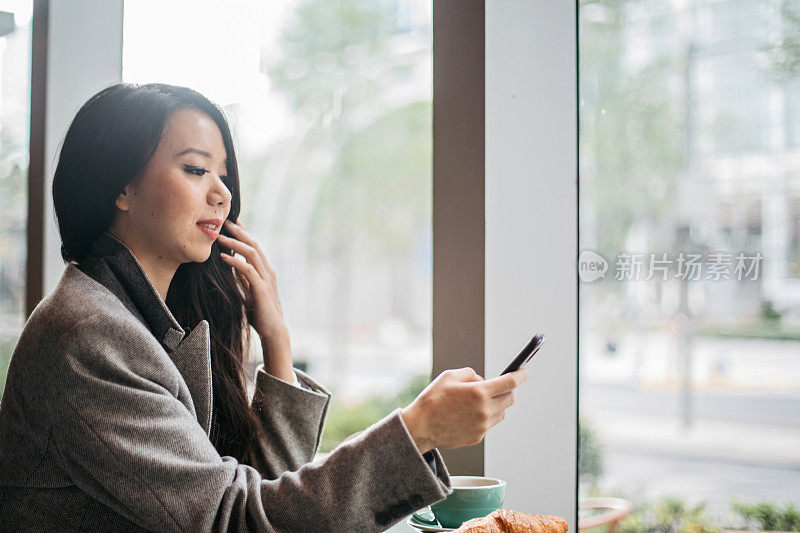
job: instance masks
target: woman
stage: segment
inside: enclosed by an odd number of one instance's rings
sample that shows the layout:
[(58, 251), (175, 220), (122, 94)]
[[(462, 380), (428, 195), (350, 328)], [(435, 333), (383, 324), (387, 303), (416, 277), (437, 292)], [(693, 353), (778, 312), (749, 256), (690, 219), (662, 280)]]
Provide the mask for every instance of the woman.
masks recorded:
[[(293, 369), (289, 336), (278, 297), (275, 275), (256, 242), (238, 221), (240, 204), (237, 162), (229, 128), (220, 109), (194, 90), (162, 84), (116, 84), (96, 94), (79, 110), (65, 136), (53, 182), (53, 197), (66, 268), (57, 288), (40, 302), (27, 321), (12, 357), (0, 411), (0, 530), (217, 531), (382, 531), (417, 509), (446, 497), (453, 490), (438, 447), (452, 448), (478, 443), (514, 401), (514, 390), (526, 377), (525, 370), (486, 381), (468, 368), (444, 371), (407, 407), (397, 410), (338, 447), (323, 460), (311, 462), (318, 447), (331, 394), (304, 372)], [(248, 399), (245, 369), (250, 325), (257, 331), (264, 350), (264, 364), (257, 367), (253, 400)]]

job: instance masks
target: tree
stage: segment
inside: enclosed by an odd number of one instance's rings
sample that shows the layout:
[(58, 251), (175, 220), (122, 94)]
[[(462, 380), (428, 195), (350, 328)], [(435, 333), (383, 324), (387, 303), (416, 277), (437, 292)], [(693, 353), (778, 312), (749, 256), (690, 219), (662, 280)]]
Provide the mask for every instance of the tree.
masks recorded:
[[(421, 58), (430, 57), (430, 33), (409, 31), (397, 21), (398, 3), (394, 0), (385, 1), (363, 0), (302, 0), (280, 39), (281, 55), (277, 63), (262, 65), (277, 91), (285, 97), (305, 131), (286, 170), (292, 177), (282, 194), (287, 197), (313, 195), (305, 234), (306, 254), (314, 263), (333, 263), (336, 273), (328, 323), (334, 343), (335, 368), (344, 375), (348, 374), (345, 349), (350, 301), (355, 281), (352, 276), (355, 253), (368, 254), (392, 266), (395, 315), (403, 315), (402, 269), (397, 269), (398, 258), (408, 257), (419, 233), (430, 227), (431, 121), (430, 95), (398, 90), (416, 82), (413, 72)], [(283, 209), (297, 209), (296, 203), (282, 202)], [(279, 219), (289, 220), (293, 213), (288, 213)], [(414, 53), (407, 53), (409, 43)]]
[(579, 40), (580, 84), (579, 90), (581, 210), (594, 213), (593, 218), (583, 220), (584, 225), (596, 228), (596, 242), (591, 244), (607, 257), (615, 255), (624, 249), (625, 238), (632, 225), (638, 221), (668, 216), (678, 177), (684, 166), (684, 111), (682, 75), (683, 59), (672, 50), (665, 50), (638, 67), (628, 63), (627, 12), (641, 2), (634, 0), (582, 0), (580, 10)]
[(800, 5), (794, 0), (783, 0), (781, 7), (781, 15), (778, 19), (781, 24), (781, 29), (777, 33), (778, 37), (762, 49), (768, 55), (768, 68), (778, 81), (784, 81), (800, 74)]

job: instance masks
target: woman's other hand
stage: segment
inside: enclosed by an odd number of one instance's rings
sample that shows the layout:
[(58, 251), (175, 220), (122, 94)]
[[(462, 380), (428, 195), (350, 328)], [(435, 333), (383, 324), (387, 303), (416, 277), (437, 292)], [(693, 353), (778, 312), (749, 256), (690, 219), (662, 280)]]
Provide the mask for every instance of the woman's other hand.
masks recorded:
[(403, 409), (401, 415), (405, 424), (421, 453), (437, 448), (455, 448), (477, 444), (482, 441), (487, 431), (505, 418), (505, 410), (514, 403), (516, 388), (528, 378), (528, 369), (518, 370), (486, 381), (471, 368), (467, 368), (445, 370), (423, 390), (411, 404)]
[(226, 219), (224, 226), (232, 237), (219, 234), (218, 239), (222, 247), (231, 249), (238, 255), (234, 256), (221, 252), (222, 259), (233, 267), (243, 287), (248, 321), (254, 328), (260, 337), (264, 353), (264, 364), (268, 373), (290, 382), (294, 381), (294, 375), (289, 336), (282, 311), (275, 274), (257, 243), (244, 228), (238, 219), (236, 223)]

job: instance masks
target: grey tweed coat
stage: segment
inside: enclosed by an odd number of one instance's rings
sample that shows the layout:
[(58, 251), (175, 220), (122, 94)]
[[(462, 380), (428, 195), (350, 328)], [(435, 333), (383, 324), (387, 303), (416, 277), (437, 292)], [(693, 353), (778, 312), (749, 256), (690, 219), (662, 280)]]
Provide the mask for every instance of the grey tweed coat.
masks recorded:
[(107, 232), (94, 242), (91, 256), (79, 265), (69, 263), (56, 289), (40, 302), (26, 323), (12, 357), (0, 408), (0, 531), (168, 531), (371, 532), (385, 530), (415, 510), (442, 499), (452, 492), (449, 475), (438, 449), (420, 454), (401, 418), (399, 408), (338, 447), (323, 459), (312, 460), (318, 448), (331, 393), (302, 371), (296, 370), (302, 389), (258, 369), (252, 406), (261, 421), (258, 466), (240, 464), (233, 457), (219, 455), (209, 439), (212, 411), (209, 324), (205, 319), (188, 332), (178, 324), (126, 245)]

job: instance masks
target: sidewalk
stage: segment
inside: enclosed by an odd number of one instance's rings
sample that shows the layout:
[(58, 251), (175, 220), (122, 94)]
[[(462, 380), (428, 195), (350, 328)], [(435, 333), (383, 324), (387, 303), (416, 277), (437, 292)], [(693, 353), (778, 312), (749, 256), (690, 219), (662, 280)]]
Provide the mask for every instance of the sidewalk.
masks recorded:
[(586, 415), (603, 446), (617, 452), (644, 453), (686, 458), (702, 458), (735, 462), (739, 464), (747, 463), (780, 468), (800, 469), (800, 430), (729, 422), (700, 420), (687, 430), (682, 427), (680, 419), (676, 417), (654, 417), (607, 411), (601, 412), (586, 411)]
[[(691, 363), (692, 387), (695, 392), (708, 391), (791, 391), (800, 392), (800, 341), (706, 337), (694, 337), (691, 347)], [(669, 390), (682, 386), (685, 365), (684, 354), (685, 348), (680, 338), (665, 331), (642, 331), (611, 334), (588, 332), (581, 339), (581, 375), (598, 384), (629, 386)], [(612, 353), (607, 350), (609, 341), (616, 347)]]

